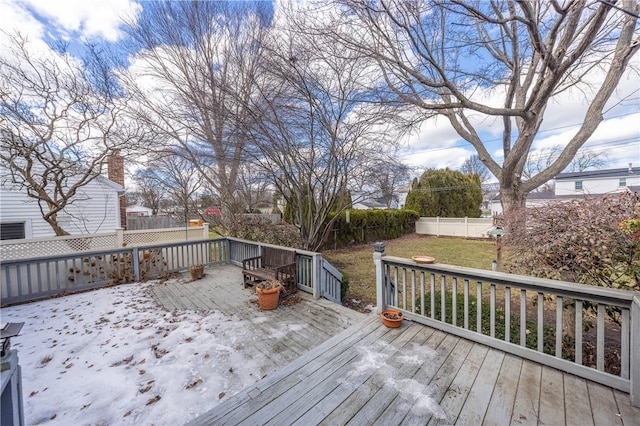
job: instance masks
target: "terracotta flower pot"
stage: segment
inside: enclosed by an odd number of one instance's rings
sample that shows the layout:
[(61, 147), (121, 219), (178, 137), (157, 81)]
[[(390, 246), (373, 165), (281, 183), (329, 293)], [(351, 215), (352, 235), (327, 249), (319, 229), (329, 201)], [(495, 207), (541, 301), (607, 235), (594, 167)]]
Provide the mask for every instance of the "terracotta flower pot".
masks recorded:
[(190, 272), (193, 280), (201, 279), (203, 277), (204, 273), (204, 265), (192, 265), (190, 268)]
[(256, 288), (256, 292), (258, 296), (258, 303), (260, 308), (264, 310), (271, 310), (277, 308), (279, 301), (280, 292), (282, 287), (279, 286), (274, 288), (267, 289), (263, 289), (258, 286)]
[(395, 310), (389, 309), (387, 310), (383, 310), (381, 313), (382, 320), (384, 325), (390, 328), (397, 328), (401, 326), (404, 316), (401, 312)]

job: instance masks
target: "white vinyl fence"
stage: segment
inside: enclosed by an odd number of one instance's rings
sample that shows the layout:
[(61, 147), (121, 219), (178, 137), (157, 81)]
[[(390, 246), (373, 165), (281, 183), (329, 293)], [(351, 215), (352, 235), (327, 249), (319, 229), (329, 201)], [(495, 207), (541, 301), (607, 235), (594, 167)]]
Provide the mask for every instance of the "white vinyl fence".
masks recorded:
[(489, 238), (487, 232), (493, 228), (493, 218), (451, 218), (429, 217), (422, 217), (415, 223), (416, 233), (425, 235), (444, 236), (452, 236), (470, 238)]

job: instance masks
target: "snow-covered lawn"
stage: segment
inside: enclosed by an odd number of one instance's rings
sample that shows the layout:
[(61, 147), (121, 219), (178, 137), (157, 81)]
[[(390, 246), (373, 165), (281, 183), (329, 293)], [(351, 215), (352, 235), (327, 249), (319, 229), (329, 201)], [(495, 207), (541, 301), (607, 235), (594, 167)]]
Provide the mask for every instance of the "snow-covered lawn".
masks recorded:
[[(205, 412), (246, 386), (254, 383), (279, 367), (260, 356), (253, 357), (241, 350), (244, 344), (256, 339), (248, 321), (216, 312), (169, 312), (156, 305), (145, 289), (154, 283), (123, 285), (75, 295), (1, 309), (2, 322), (26, 322), (21, 335), (12, 339), (12, 347), (18, 350), (23, 376), (23, 392), (26, 424), (95, 425), (133, 424), (179, 425)], [(253, 321), (262, 321), (258, 315)]]

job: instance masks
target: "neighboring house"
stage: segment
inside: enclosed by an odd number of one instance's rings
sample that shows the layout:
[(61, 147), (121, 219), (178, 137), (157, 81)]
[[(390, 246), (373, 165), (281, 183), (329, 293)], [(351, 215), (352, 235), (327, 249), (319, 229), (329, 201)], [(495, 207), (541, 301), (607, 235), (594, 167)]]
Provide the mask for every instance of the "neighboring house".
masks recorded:
[(152, 216), (153, 212), (152, 208), (148, 208), (143, 206), (136, 205), (132, 205), (134, 206), (130, 206), (126, 207), (126, 216), (129, 217), (145, 217)]
[(353, 203), (352, 206), (353, 209), (363, 210), (372, 209), (386, 209), (387, 207), (385, 204), (378, 201), (374, 199), (366, 199), (361, 201)]
[[(123, 207), (121, 201), (124, 194), (124, 186), (102, 176), (100, 176), (79, 189), (73, 200), (62, 212), (58, 213), (58, 222), (62, 228), (71, 234), (82, 234), (104, 232), (111, 232), (122, 226), (121, 218)], [(40, 209), (36, 200), (27, 196), (26, 190), (8, 182), (1, 182), (0, 187), (0, 240), (48, 237), (55, 236), (53, 229), (42, 217)], [(112, 179), (124, 178), (124, 174), (117, 173), (118, 169), (123, 170), (122, 158), (120, 157), (109, 163), (109, 174)], [(0, 164), (0, 168), (7, 168)]]
[(406, 203), (406, 200), (409, 193), (411, 189), (411, 185), (410, 184), (403, 187), (398, 190), (398, 197), (397, 208), (402, 209), (403, 209)]
[[(551, 202), (564, 201), (602, 195), (624, 191), (640, 192), (640, 167), (634, 167), (630, 164), (628, 168), (611, 169), (564, 173), (558, 174), (555, 179), (555, 192), (534, 192), (527, 195), (526, 207), (540, 206)], [(502, 209), (500, 195), (498, 194), (491, 201), (491, 209), (494, 214), (502, 214)]]
[(562, 173), (556, 176), (555, 181), (555, 196), (578, 196), (586, 194), (598, 194), (615, 193), (630, 187), (640, 186), (640, 167), (632, 167), (631, 165), (627, 168), (589, 171), (570, 173)]

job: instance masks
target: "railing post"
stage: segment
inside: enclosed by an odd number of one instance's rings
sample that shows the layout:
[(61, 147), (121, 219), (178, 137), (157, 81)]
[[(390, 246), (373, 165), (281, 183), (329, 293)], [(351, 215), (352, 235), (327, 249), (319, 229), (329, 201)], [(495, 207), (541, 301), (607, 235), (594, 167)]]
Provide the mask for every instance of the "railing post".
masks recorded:
[(208, 239), (209, 237), (209, 223), (205, 222), (204, 224), (203, 222), (203, 238)]
[(634, 297), (632, 302), (630, 319), (631, 323), (630, 332), (631, 330), (631, 343), (630, 366), (630, 397), (632, 405), (636, 407), (640, 407), (640, 297)]
[(322, 263), (322, 256), (318, 253), (314, 253), (312, 256), (312, 292), (314, 299), (320, 299), (321, 295)]
[(382, 262), (382, 257), (386, 255), (385, 250), (385, 246), (386, 246), (384, 242), (376, 242), (374, 245), (374, 251), (373, 258), (376, 270), (376, 290), (377, 312), (379, 313), (386, 308), (384, 297), (384, 268)]
[(133, 271), (135, 279), (135, 283), (136, 282), (140, 281), (141, 278), (140, 273), (139, 254), (139, 250), (137, 247), (133, 247), (132, 250), (131, 254), (132, 254), (131, 258)]
[(116, 237), (116, 247), (114, 248), (122, 248), (124, 245), (124, 228), (117, 228), (115, 229)]

